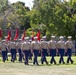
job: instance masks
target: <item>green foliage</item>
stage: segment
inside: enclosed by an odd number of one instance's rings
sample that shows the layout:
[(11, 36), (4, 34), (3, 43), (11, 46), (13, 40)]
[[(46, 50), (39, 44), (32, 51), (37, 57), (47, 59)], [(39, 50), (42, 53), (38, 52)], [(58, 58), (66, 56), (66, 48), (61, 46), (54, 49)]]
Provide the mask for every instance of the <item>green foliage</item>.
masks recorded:
[(26, 8), (25, 3), (19, 1), (15, 3), (11, 4), (9, 4), (8, 0), (0, 0), (0, 26), (1, 27), (4, 29), (11, 27), (14, 29), (18, 26), (21, 28), (19, 29), (23, 29), (21, 30), (26, 29), (27, 31), (27, 35), (30, 36), (31, 36), (31, 32), (33, 29), (36, 33), (39, 29), (40, 30), (42, 35), (40, 36), (45, 35), (49, 36), (48, 37), (48, 39), (49, 39), (51, 35), (61, 36), (60, 35), (66, 36), (70, 35), (74, 37), (72, 38), (75, 39), (76, 33), (76, 0), (71, 0), (68, 2), (64, 1), (63, 3), (61, 0), (34, 0), (34, 3), (33, 8), (31, 11), (27, 6)]
[[(34, 25), (33, 29), (35, 26), (34, 24), (38, 24), (38, 23), (46, 25), (45, 26), (46, 32), (45, 33), (48, 37), (49, 39), (51, 35), (61, 36), (59, 35), (67, 36), (69, 35), (73, 36), (73, 40), (74, 39), (76, 35), (75, 31), (76, 33), (76, 18), (75, 20), (76, 16), (76, 1), (71, 1), (71, 0), (68, 2), (64, 2), (57, 0), (44, 0), (46, 1), (42, 0), (34, 0), (34, 6), (32, 12), (33, 10), (31, 17), (32, 15), (31, 24), (33, 24)], [(42, 28), (41, 30), (43, 31)]]
[(24, 29), (30, 28), (30, 17), (28, 16), (28, 12), (31, 10), (27, 7), (25, 7), (25, 3), (18, 1), (20, 2), (13, 3), (12, 6), (14, 9), (14, 15), (16, 16), (17, 15), (18, 16), (16, 20), (18, 20), (15, 22), (17, 22), (21, 29), (22, 29), (26, 28)]
[(5, 9), (6, 11), (8, 7), (8, 0), (0, 0), (0, 13), (4, 13)]
[[(32, 28), (28, 28), (26, 31), (26, 35), (30, 37), (31, 39), (32, 35)], [(36, 36), (36, 31), (34, 31), (34, 36)]]
[[(30, 24), (30, 18), (28, 14), (28, 12), (31, 10), (29, 8), (25, 6), (25, 3), (19, 1), (15, 3), (7, 5), (8, 4), (8, 0), (7, 1), (6, 3), (6, 0), (4, 0), (5, 4), (3, 4), (7, 7), (9, 8), (7, 10), (4, 6), (2, 6), (6, 9), (2, 11), (5, 13), (2, 15), (1, 14), (0, 20), (3, 20), (1, 21), (0, 22), (0, 26), (1, 24), (3, 29), (6, 28), (4, 29), (11, 27), (14, 29), (18, 26), (21, 28), (19, 29), (25, 29), (23, 28), (27, 29), (31, 27)], [(0, 2), (1, 5), (2, 1), (2, 0)], [(10, 7), (8, 7), (8, 6), (9, 6)], [(3, 9), (3, 8), (2, 7), (2, 9)]]

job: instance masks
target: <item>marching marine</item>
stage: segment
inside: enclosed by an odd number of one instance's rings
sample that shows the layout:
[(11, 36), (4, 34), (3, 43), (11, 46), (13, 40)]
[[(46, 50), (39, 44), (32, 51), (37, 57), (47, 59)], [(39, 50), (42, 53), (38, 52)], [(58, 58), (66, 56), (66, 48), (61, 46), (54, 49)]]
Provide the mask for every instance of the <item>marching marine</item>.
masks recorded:
[(8, 54), (9, 50), (8, 52), (9, 41), (7, 40), (7, 36), (5, 36), (5, 38), (6, 42), (5, 40), (6, 48), (6, 59), (8, 62)]
[(40, 45), (41, 43), (41, 63), (42, 65), (45, 61), (47, 65), (48, 63), (46, 57), (47, 56), (48, 44), (45, 40), (46, 40), (46, 36), (44, 36), (42, 37), (43, 41), (41, 41)]
[(21, 50), (22, 50), (25, 57), (24, 64), (26, 65), (30, 65), (28, 63), (29, 51), (31, 49), (31, 45), (29, 41), (29, 37), (25, 37), (25, 41), (22, 43)]
[(72, 36), (68, 36), (68, 39), (65, 44), (66, 46), (66, 51), (68, 56), (67, 61), (68, 64), (70, 60), (71, 64), (73, 64), (74, 61), (71, 59), (72, 53), (72, 49), (74, 49), (74, 46), (72, 41), (71, 40)]
[(17, 53), (16, 48), (17, 50), (17, 45), (13, 39), (11, 39), (11, 41), (9, 43), (9, 48), (11, 55), (11, 62), (14, 62), (16, 59), (16, 55)]
[(18, 39), (17, 48), (19, 54), (19, 58), (18, 61), (21, 62), (22, 62), (22, 55), (23, 57), (21, 47), (22, 43), (22, 41), (21, 43), (22, 39)]
[(50, 56), (52, 56), (51, 60), (50, 61), (51, 65), (54, 61), (54, 64), (56, 64), (56, 61), (54, 57), (56, 56), (56, 52), (57, 44), (55, 40), (54, 41), (55, 37), (56, 36), (51, 36), (51, 39), (48, 44), (50, 51)]
[(63, 40), (64, 37), (62, 36), (58, 37), (60, 38), (60, 41), (58, 41), (57, 46), (60, 58), (59, 60), (59, 64), (63, 63), (64, 64), (65, 64), (63, 56), (64, 56), (65, 48), (65, 42)]
[(34, 40), (31, 44), (31, 46), (34, 54), (34, 58), (33, 62), (34, 66), (35, 64), (39, 65), (38, 62), (37, 58), (39, 54), (39, 50), (41, 50), (40, 46), (40, 42), (38, 41), (38, 37), (34, 37), (35, 42)]
[(5, 41), (7, 40), (2, 40), (0, 47), (1, 52), (2, 56), (2, 61), (5, 62), (6, 60), (6, 46)]

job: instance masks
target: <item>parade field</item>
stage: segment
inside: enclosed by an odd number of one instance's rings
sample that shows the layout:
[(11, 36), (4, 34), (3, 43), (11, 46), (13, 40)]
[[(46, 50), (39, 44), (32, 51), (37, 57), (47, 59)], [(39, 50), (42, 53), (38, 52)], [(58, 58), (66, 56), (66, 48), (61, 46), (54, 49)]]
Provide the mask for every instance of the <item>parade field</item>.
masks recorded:
[[(0, 75), (76, 75), (76, 56), (73, 56), (72, 59), (74, 60), (74, 64), (58, 64), (58, 61), (59, 57), (55, 57), (57, 62), (57, 65), (52, 64), (46, 65), (44, 62), (44, 65), (41, 65), (40, 60), (40, 56), (38, 59), (40, 65), (39, 66), (35, 65), (33, 65), (31, 60), (29, 61), (29, 65), (27, 66), (28, 65), (24, 65), (24, 63), (20, 63), (17, 61), (14, 63), (10, 62), (10, 60), (5, 62), (4, 64), (0, 59)], [(50, 57), (47, 57), (48, 61), (50, 60)], [(65, 62), (66, 60), (67, 56), (66, 58), (65, 56)]]

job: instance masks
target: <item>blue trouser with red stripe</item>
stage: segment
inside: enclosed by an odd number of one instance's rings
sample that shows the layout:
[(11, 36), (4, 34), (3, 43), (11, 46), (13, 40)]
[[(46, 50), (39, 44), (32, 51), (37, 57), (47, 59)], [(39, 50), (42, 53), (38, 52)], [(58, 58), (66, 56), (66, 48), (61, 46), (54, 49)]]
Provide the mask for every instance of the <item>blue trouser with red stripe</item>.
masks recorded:
[(68, 58), (67, 59), (67, 63), (69, 63), (69, 61), (72, 62), (74, 61), (71, 59), (72, 53), (72, 49), (69, 49), (68, 47), (67, 52)]
[(24, 51), (25, 58), (25, 62), (23, 63), (28, 64), (28, 60), (29, 54), (29, 50), (24, 50), (23, 53)]
[(59, 63), (63, 62), (64, 65), (64, 58), (63, 58), (65, 50), (63, 49), (59, 49), (59, 54), (60, 56)]
[(2, 59), (4, 63), (6, 59), (6, 51), (2, 51)]
[(15, 61), (16, 59), (16, 52), (17, 54), (16, 49), (12, 49), (10, 50), (11, 54), (11, 61)]
[(46, 63), (47, 65), (48, 63), (46, 58), (47, 54), (47, 49), (42, 49), (41, 61), (42, 65), (45, 61)]
[(32, 54), (30, 49), (29, 51), (29, 59), (33, 60), (32, 59)]
[(21, 49), (18, 49), (19, 57), (19, 61), (22, 62), (22, 55), (23, 57)]
[(33, 50), (34, 54), (34, 59), (33, 64), (35, 64), (35, 62), (38, 66), (38, 59), (37, 61), (38, 54), (38, 50), (36, 49)]
[(6, 60), (8, 60), (8, 49), (6, 47)]
[(50, 63), (54, 63), (53, 62), (56, 64), (56, 62), (54, 58), (56, 55), (56, 49), (50, 49), (50, 56), (52, 57), (50, 61)]

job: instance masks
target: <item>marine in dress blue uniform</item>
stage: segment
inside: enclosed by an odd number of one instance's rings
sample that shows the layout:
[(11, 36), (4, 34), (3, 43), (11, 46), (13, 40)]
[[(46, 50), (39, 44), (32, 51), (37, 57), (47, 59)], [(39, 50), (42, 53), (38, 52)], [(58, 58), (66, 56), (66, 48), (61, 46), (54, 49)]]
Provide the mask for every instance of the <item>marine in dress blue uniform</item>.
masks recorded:
[(15, 62), (16, 58), (17, 50), (16, 52), (17, 46), (14, 40), (12, 39), (9, 44), (9, 48), (11, 55), (11, 62)]
[(57, 44), (55, 40), (54, 41), (55, 37), (56, 36), (51, 36), (51, 39), (48, 44), (50, 51), (50, 56), (52, 57), (50, 61), (51, 65), (54, 61), (54, 64), (56, 64), (56, 61), (54, 57), (56, 56), (56, 52)]
[(19, 54), (19, 58), (18, 61), (21, 62), (22, 62), (22, 55), (23, 57), (22, 52), (21, 48), (22, 42), (21, 43), (22, 39), (18, 39), (17, 45), (17, 49)]
[(26, 65), (30, 65), (28, 63), (29, 51), (31, 49), (31, 45), (29, 41), (29, 37), (25, 37), (25, 40), (22, 44), (21, 48), (24, 54), (25, 58), (24, 63)]
[(6, 59), (8, 62), (8, 51), (9, 41), (6, 40), (7, 38), (7, 36), (5, 36), (5, 37), (6, 42), (5, 40), (6, 47)]
[(65, 64), (63, 56), (64, 56), (65, 48), (65, 42), (63, 40), (64, 37), (62, 36), (58, 37), (60, 38), (60, 41), (58, 41), (57, 45), (60, 58), (59, 60), (59, 64), (63, 63), (64, 64)]
[(66, 51), (68, 56), (67, 61), (67, 63), (71, 62), (72, 65), (74, 61), (73, 61), (71, 57), (72, 55), (72, 49), (74, 49), (74, 46), (72, 40), (71, 41), (72, 36), (68, 36), (68, 39), (65, 44), (66, 46)]
[(6, 60), (6, 46), (5, 41), (7, 40), (2, 40), (0, 47), (2, 56), (2, 61), (5, 62)]
[(48, 44), (46, 40), (46, 36), (44, 36), (42, 37), (43, 41), (40, 42), (41, 48), (41, 63), (42, 65), (45, 61), (47, 65), (48, 63), (46, 57), (47, 56)]
[[(32, 60), (32, 56), (33, 56), (30, 48), (29, 53), (29, 60)], [(31, 43), (32, 41), (30, 38), (29, 42)]]
[(31, 44), (31, 46), (34, 54), (34, 58), (33, 63), (34, 65), (36, 65), (34, 64), (39, 65), (38, 62), (37, 58), (39, 54), (40, 53), (38, 53), (41, 48), (40, 47), (40, 42), (38, 41), (38, 37), (34, 37), (35, 42), (34, 40)]

